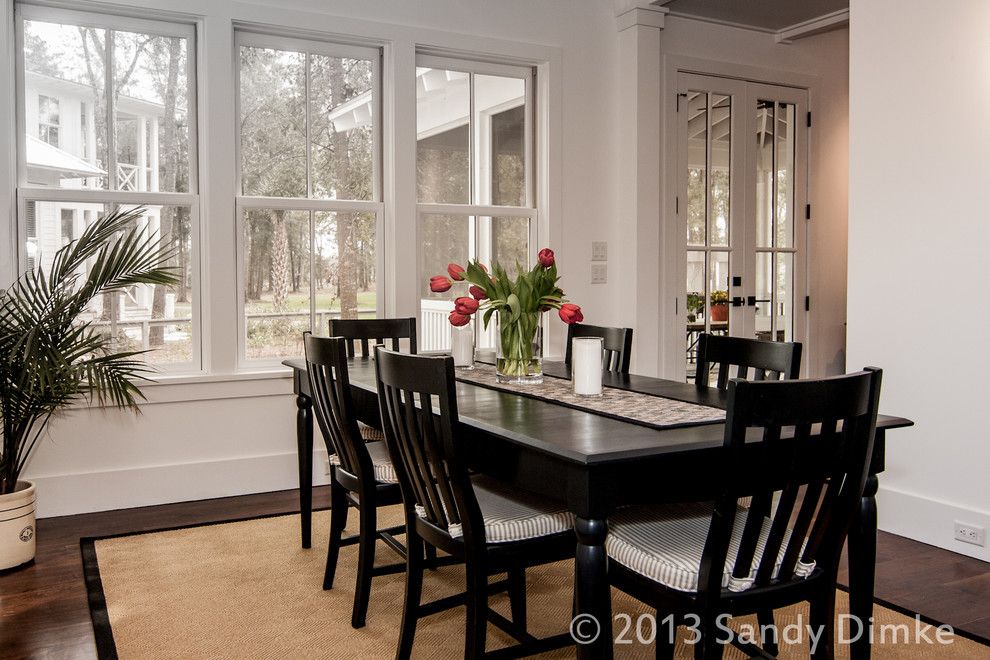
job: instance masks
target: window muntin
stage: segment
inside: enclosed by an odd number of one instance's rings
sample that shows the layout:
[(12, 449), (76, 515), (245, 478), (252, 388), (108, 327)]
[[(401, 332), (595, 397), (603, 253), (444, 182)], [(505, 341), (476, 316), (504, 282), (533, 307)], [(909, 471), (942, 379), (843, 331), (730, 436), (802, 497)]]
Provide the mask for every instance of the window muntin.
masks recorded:
[[(198, 280), (199, 199), (196, 190), (194, 27), (187, 25), (23, 5), (18, 5), (18, 31), (23, 47), (17, 54), (20, 112), (18, 212), (22, 267), (49, 266), (56, 250), (80, 236), (83, 228), (111, 209), (145, 207), (136, 225), (177, 252), (170, 265), (178, 270), (181, 282), (175, 287), (138, 285), (117, 296), (105, 296), (83, 316), (112, 335), (120, 348), (156, 349), (142, 357), (168, 371), (192, 372), (201, 369)], [(52, 108), (57, 108), (58, 141), (36, 139), (31, 123), (41, 121), (42, 102), (51, 126)], [(107, 75), (116, 82), (110, 95), (104, 81)]]
[(307, 329), (325, 335), (329, 319), (376, 317), (381, 306), (378, 245), (383, 213), (380, 179), (380, 50), (245, 32), (237, 32), (239, 144), (239, 195), (238, 202), (242, 361), (253, 364), (276, 363), (286, 357), (302, 355), (301, 333)]

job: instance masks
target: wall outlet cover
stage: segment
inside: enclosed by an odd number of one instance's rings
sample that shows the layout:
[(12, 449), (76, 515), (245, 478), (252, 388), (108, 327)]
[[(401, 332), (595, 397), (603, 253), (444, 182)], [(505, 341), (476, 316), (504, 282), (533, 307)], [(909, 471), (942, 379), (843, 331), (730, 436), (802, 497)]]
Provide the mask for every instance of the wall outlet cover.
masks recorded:
[(603, 241), (592, 241), (592, 261), (607, 261), (607, 242)]
[(985, 528), (980, 526), (958, 521), (954, 521), (954, 538), (957, 540), (979, 546), (985, 546), (986, 535), (985, 534)]

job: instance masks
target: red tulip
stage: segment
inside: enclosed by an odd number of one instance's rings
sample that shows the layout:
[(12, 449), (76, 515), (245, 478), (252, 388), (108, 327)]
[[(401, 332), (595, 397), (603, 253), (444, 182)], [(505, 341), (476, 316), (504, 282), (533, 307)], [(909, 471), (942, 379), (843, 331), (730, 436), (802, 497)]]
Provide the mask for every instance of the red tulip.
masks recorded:
[(458, 327), (466, 325), (470, 320), (470, 316), (457, 313), (456, 311), (452, 311), (449, 315), (449, 321), (452, 326)]
[(455, 281), (463, 281), (463, 274), (465, 269), (459, 265), (454, 263), (449, 263), (447, 269), (448, 273), (451, 279)]
[(571, 303), (563, 303), (559, 311), (559, 316), (561, 320), (568, 324), (579, 323), (584, 320), (583, 314), (579, 306)]
[(484, 290), (477, 286), (473, 285), (469, 287), (469, 293), (478, 301), (484, 300), (488, 298), (488, 297)]
[(538, 260), (541, 266), (548, 268), (552, 267), (555, 263), (555, 256), (553, 251), (548, 248), (542, 248), (538, 254)]
[(479, 262), (478, 265), (483, 271), (487, 273), (488, 272), (488, 268), (483, 264)]
[(430, 280), (430, 288), (432, 292), (439, 293), (445, 292), (451, 288), (452, 282), (446, 276), (433, 276)]
[(455, 312), (462, 315), (470, 315), (476, 312), (479, 306), (479, 302), (473, 298), (467, 297), (459, 297), (455, 299)]

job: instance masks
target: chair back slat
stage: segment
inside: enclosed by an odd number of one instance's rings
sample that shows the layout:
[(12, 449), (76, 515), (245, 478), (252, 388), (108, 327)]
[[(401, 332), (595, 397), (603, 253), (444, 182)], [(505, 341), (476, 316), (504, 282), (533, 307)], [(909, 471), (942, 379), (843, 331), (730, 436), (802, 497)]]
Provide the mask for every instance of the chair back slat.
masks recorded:
[(715, 386), (719, 389), (726, 390), (730, 377), (730, 367), (736, 366), (736, 378), (749, 379), (749, 370), (754, 369), (753, 381), (789, 379), (799, 378), (802, 346), (799, 342), (776, 342), (702, 333), (698, 338), (695, 382), (700, 387), (709, 387), (712, 370), (717, 367), (718, 373)]
[(582, 324), (569, 324), (565, 351), (565, 363), (570, 367), (572, 358), (572, 339), (579, 337), (599, 337), (603, 339), (603, 371), (628, 374), (630, 368), (633, 330), (629, 328), (615, 328)]
[(382, 319), (330, 319), (329, 324), (329, 335), (347, 339), (347, 355), (352, 358), (357, 356), (356, 345), (360, 345), (360, 356), (370, 356), (373, 351), (373, 346), (386, 344), (394, 351), (400, 350), (400, 340), (409, 340), (409, 353), (417, 353), (416, 330), (416, 317), (408, 318)]
[[(736, 516), (745, 516), (738, 548), (731, 562), (733, 578), (751, 580), (756, 587), (770, 587), (797, 581), (798, 562), (836, 571), (848, 528), (863, 492), (871, 458), (881, 378), (881, 370), (869, 369), (855, 374), (819, 380), (761, 381), (732, 380), (729, 384), (725, 442), (728, 452), (724, 494), (716, 500), (699, 576), (710, 593), (719, 593)], [(748, 509), (739, 505), (751, 497)]]
[(373, 464), (359, 431), (350, 392), (345, 339), (317, 337), (305, 332), (304, 346), (314, 412), (329, 454), (336, 454), (343, 469), (359, 479), (373, 478)]
[(448, 356), (420, 356), (401, 353), (380, 347), (375, 349), (379, 396), (384, 432), (403, 495), (403, 502), (410, 520), (417, 516), (444, 532), (452, 525), (461, 525), (466, 538), (475, 532), (484, 534), (481, 515), (467, 469), (460, 455), (453, 437), (453, 430), (457, 417), (453, 360)]

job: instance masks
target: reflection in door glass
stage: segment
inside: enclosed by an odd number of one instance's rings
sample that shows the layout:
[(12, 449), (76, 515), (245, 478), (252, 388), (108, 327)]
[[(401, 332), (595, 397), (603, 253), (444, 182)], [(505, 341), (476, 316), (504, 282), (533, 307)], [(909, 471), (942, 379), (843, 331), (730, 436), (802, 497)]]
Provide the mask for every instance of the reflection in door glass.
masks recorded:
[(706, 245), (707, 172), (708, 158), (708, 93), (692, 92), (688, 96), (688, 166), (687, 241), (689, 245)]
[(794, 192), (793, 188), (795, 163), (794, 134), (795, 106), (792, 104), (778, 103), (776, 113), (777, 118), (775, 139), (776, 145), (775, 165), (776, 175), (776, 190), (775, 247), (781, 248), (792, 247), (793, 225), (793, 208)]
[(770, 101), (758, 101), (756, 117), (756, 168), (757, 172), (756, 183), (756, 247), (772, 247), (772, 241), (774, 185), (774, 138), (775, 104)]
[(731, 97), (726, 95), (712, 95), (711, 150), (711, 169), (710, 214), (711, 230), (710, 245), (721, 246), (728, 246), (729, 238), (730, 167), (731, 121)]

